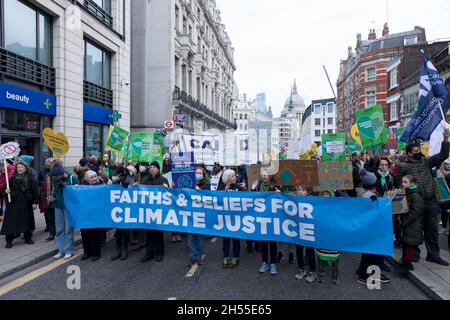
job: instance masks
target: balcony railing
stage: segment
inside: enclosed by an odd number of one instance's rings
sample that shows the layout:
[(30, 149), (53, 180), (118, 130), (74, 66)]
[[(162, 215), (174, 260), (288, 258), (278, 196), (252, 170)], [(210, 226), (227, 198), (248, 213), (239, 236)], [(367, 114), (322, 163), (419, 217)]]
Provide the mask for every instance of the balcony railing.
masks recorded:
[(37, 85), (51, 89), (55, 89), (55, 68), (42, 64), (37, 61), (27, 58), (9, 51), (3, 48), (0, 48), (0, 74)]
[(84, 0), (82, 3), (85, 9), (93, 15), (107, 26), (111, 28), (113, 28), (113, 19), (111, 15), (106, 11), (95, 3), (94, 1), (90, 0)]
[(189, 95), (184, 91), (177, 87), (176, 86), (173, 95), (173, 101), (181, 101), (197, 112), (201, 114), (205, 115), (211, 118), (217, 122), (228, 127), (237, 130), (237, 125), (228, 120), (229, 119), (224, 118), (215, 112), (209, 109), (203, 104), (198, 100)]
[(83, 90), (84, 100), (89, 103), (90, 102), (94, 102), (109, 107), (113, 107), (113, 91), (109, 89), (95, 84), (88, 81), (84, 80), (83, 86)]

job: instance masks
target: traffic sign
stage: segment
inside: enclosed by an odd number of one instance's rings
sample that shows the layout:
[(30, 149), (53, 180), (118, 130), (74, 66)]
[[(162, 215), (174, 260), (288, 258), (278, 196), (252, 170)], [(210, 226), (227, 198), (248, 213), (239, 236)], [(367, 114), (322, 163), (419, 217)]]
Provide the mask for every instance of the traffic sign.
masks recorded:
[(164, 127), (165, 129), (169, 130), (174, 128), (174, 121), (166, 121)]
[(10, 142), (0, 146), (0, 159), (12, 159), (15, 157), (19, 156), (21, 150), (19, 144), (18, 144), (14, 142)]

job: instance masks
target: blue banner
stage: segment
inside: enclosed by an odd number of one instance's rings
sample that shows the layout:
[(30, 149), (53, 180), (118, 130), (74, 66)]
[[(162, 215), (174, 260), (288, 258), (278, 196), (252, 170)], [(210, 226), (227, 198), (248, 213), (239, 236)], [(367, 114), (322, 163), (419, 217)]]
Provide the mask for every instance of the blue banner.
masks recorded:
[(338, 198), (302, 197), (277, 193), (200, 191), (185, 189), (166, 189), (148, 186), (139, 186), (126, 189), (119, 185), (108, 186), (67, 186), (63, 194), (71, 225), (80, 229), (98, 228), (149, 229), (257, 240), (286, 242), (315, 248), (387, 255), (393, 255), (392, 212), (390, 201), (386, 198), (380, 198), (376, 201), (360, 198)]
[(52, 116), (56, 116), (56, 111), (57, 103), (56, 96), (51, 94), (45, 93), (16, 86), (0, 82), (0, 106), (6, 108)]
[(429, 60), (423, 54), (423, 63), (421, 73), (419, 95), (418, 110), (411, 118), (407, 125), (403, 134), (400, 140), (410, 144), (417, 139), (424, 141), (429, 141), (432, 133), (443, 119), (442, 118), (442, 114), (446, 115), (450, 107), (450, 92), (445, 83), (440, 76), (437, 70)]
[(171, 167), (172, 179), (176, 188), (195, 188), (196, 184), (195, 172), (194, 155), (193, 152), (170, 153), (170, 163)]

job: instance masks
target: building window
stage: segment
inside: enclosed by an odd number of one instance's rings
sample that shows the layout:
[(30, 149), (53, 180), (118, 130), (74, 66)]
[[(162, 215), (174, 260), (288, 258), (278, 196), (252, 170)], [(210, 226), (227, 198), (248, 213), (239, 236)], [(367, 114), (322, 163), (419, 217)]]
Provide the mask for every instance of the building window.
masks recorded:
[(321, 124), (321, 119), (315, 119), (315, 124), (316, 126), (320, 126)]
[(17, 0), (9, 0), (3, 2), (4, 8), (4, 43), (2, 44), (5, 49), (30, 59), (35, 60), (47, 65), (52, 65), (51, 56), (52, 47), (51, 42), (51, 17), (32, 8)]
[(398, 119), (397, 102), (392, 102), (390, 105), (390, 120), (393, 121), (397, 120)]
[(328, 118), (328, 125), (333, 125), (334, 124), (334, 120), (331, 116), (331, 118)]
[(98, 6), (108, 13), (111, 14), (111, 0), (93, 0), (97, 5)]
[(333, 132), (334, 134), (333, 129), (328, 129), (328, 134), (333, 134)]
[(248, 116), (246, 113), (244, 119), (247, 120)]
[(374, 88), (370, 88), (365, 90), (365, 96), (366, 108), (376, 105), (376, 91)]
[(85, 69), (84, 76), (85, 80), (100, 86), (110, 89), (111, 85), (111, 57), (110, 53), (105, 50), (98, 47), (87, 41), (85, 41)]
[(315, 114), (320, 114), (321, 112), (321, 104), (318, 104), (314, 105)]
[(176, 4), (175, 7), (175, 26), (177, 31), (181, 30), (179, 28), (179, 12), (180, 14), (179, 10), (180, 11), (178, 6)]
[(394, 68), (394, 69), (390, 71), (390, 87), (391, 89), (397, 86), (398, 86), (397, 79), (397, 68)]
[(334, 103), (327, 103), (328, 113), (333, 113), (334, 111)]
[(108, 130), (108, 126), (104, 126), (100, 124), (89, 123), (85, 122), (84, 127), (84, 150), (85, 156), (89, 156), (94, 155), (100, 158), (104, 149), (104, 139), (107, 135)]
[(366, 71), (366, 80), (367, 82), (376, 80), (376, 68), (367, 68)]
[(415, 37), (405, 38), (404, 40), (404, 44), (405, 46), (410, 45), (418, 44), (417, 43), (418, 39), (417, 36)]
[(320, 137), (321, 135), (321, 130), (315, 130), (315, 137)]

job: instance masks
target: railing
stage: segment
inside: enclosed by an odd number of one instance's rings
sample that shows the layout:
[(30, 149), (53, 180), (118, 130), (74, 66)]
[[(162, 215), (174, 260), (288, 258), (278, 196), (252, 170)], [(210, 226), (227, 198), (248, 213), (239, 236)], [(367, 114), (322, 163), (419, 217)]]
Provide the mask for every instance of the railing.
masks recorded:
[(84, 80), (83, 86), (83, 90), (84, 100), (88, 102), (95, 102), (109, 107), (113, 107), (113, 91), (109, 89), (95, 84), (88, 81)]
[(95, 3), (94, 1), (90, 0), (83, 0), (83, 5), (86, 9), (88, 11), (92, 14), (106, 25), (111, 28), (113, 27), (113, 19), (111, 15), (106, 11)]
[(213, 111), (209, 109), (203, 104), (198, 100), (189, 95), (184, 91), (177, 87), (176, 86), (173, 95), (173, 101), (181, 101), (196, 111), (200, 113), (208, 116), (218, 122), (230, 128), (237, 129), (237, 125), (219, 115)]
[(9, 51), (3, 48), (0, 48), (0, 74), (41, 86), (51, 89), (55, 89), (55, 70), (54, 68), (43, 64), (39, 62), (22, 56)]

